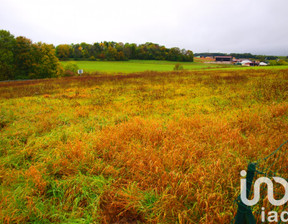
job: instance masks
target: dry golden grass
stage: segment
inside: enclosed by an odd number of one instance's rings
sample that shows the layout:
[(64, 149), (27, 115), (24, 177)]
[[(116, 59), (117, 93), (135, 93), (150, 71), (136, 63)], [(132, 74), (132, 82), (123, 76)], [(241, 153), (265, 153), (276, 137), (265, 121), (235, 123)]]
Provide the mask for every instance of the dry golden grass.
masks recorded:
[(248, 162), (262, 158), (270, 153), (288, 138), (288, 79), (288, 70), (265, 70), (223, 71), (171, 72), (150, 72), (108, 76), (104, 74), (56, 79), (8, 82), (0, 82), (0, 153), (1, 157), (0, 170), (1, 195), (0, 204), (0, 215), (2, 223), (48, 223), (52, 222), (73, 223), (229, 223), (235, 214), (237, 208), (234, 202), (239, 193), (240, 171), (246, 168)]

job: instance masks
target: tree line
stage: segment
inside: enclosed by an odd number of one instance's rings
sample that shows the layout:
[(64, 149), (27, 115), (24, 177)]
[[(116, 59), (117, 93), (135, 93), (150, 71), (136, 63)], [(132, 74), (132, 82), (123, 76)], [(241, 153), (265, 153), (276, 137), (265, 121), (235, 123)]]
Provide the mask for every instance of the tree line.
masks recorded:
[(56, 56), (55, 47), (52, 45), (40, 42), (34, 43), (29, 39), (25, 37), (21, 36), (15, 38), (9, 31), (4, 30), (0, 30), (0, 80), (30, 79), (43, 78), (48, 78), (60, 76), (63, 72), (63, 68), (61, 66), (57, 57)]
[(186, 61), (193, 62), (193, 51), (177, 48), (178, 47), (171, 48), (148, 42), (144, 44), (137, 45), (137, 44), (109, 42), (105, 41), (100, 43), (89, 44), (85, 43), (67, 45), (69, 44), (62, 44), (55, 47), (54, 45), (40, 42), (34, 43), (29, 39), (23, 36), (16, 37), (6, 30), (0, 30), (0, 80), (30, 79), (49, 78), (74, 74), (75, 74), (75, 68), (63, 68), (58, 60), (80, 60), (121, 61), (134, 59), (143, 60), (157, 60), (180, 61)]
[(193, 62), (193, 52), (190, 50), (181, 49), (176, 47), (172, 48), (167, 48), (158, 44), (147, 42), (147, 43), (138, 45), (134, 43), (124, 43), (111, 42), (103, 41), (105, 42), (90, 44), (85, 43), (77, 44), (70, 44), (72, 45), (64, 44), (58, 45), (56, 48), (56, 56), (61, 60), (89, 60), (93, 61), (97, 60), (102, 61), (106, 60), (109, 61), (139, 60), (157, 60), (180, 61), (186, 61)]

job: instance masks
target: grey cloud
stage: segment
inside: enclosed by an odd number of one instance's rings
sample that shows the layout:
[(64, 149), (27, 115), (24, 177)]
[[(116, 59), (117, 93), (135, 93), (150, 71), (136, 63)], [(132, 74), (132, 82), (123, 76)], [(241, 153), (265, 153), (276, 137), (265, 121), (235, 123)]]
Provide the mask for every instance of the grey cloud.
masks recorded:
[(23, 35), (35, 41), (42, 41), (55, 44), (66, 43), (86, 42), (90, 43), (107, 40), (141, 43), (148, 41), (157, 43), (171, 47), (175, 46), (192, 50), (196, 52), (206, 51), (237, 52), (251, 52), (257, 54), (271, 54), (288, 55), (287, 27), (288, 21), (288, 16), (286, 12), (288, 5), (288, 0), (244, 0), (240, 1), (228, 0), (180, 0), (176, 1), (168, 0), (125, 0), (121, 1), (115, 0), (98, 1), (88, 0), (77, 1), (59, 0), (45, 0), (41, 1), (31, 0), (12, 0), (6, 1), (0, 0), (1, 5), (0, 12), (0, 28), (8, 30), (17, 36)]

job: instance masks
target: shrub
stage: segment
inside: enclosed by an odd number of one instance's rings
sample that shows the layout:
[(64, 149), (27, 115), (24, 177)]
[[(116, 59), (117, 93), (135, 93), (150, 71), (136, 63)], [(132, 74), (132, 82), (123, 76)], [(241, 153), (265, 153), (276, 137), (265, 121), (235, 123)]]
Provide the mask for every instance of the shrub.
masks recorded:
[(63, 76), (66, 77), (72, 76), (75, 75), (75, 72), (74, 72), (70, 70), (65, 70)]
[(97, 59), (93, 56), (92, 56), (88, 59), (91, 61), (95, 61)]
[(64, 67), (65, 71), (64, 73), (65, 75), (66, 71), (70, 71), (71, 73), (71, 71), (75, 74), (79, 68), (77, 64), (71, 62), (67, 63)]
[(174, 71), (183, 70), (183, 66), (179, 63), (175, 64), (175, 65), (173, 69)]
[(285, 60), (279, 59), (277, 60), (271, 60), (270, 63), (271, 66), (280, 65), (287, 65), (288, 64)]

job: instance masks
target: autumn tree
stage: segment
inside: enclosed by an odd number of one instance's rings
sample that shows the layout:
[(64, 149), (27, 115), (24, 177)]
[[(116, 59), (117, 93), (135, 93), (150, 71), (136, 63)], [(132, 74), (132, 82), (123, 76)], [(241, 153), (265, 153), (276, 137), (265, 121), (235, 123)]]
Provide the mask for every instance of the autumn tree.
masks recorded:
[[(94, 43), (93, 45), (85, 43), (68, 45), (66, 45), (70, 47), (70, 58), (73, 58), (75, 60), (106, 60), (111, 61), (118, 60), (120, 61), (132, 59), (153, 60), (159, 60), (182, 61), (193, 61), (194, 56), (192, 51), (176, 48), (172, 48), (170, 49), (155, 43), (148, 42), (144, 44), (139, 45), (132, 43), (133, 44), (119, 42), (119, 43), (111, 41), (109, 42), (105, 41), (100, 43)], [(63, 60), (64, 56), (61, 54), (63, 46), (56, 46), (56, 54), (59, 59)]]
[(34, 56), (33, 73), (29, 73), (29, 78), (49, 78), (56, 77), (60, 76), (63, 71), (57, 57), (56, 58), (54, 46), (52, 45), (39, 42), (34, 44), (33, 43), (31, 51), (33, 58)]
[(111, 46), (109, 46), (106, 52), (106, 56), (107, 60), (113, 61), (116, 60), (117, 56), (117, 50)]
[(56, 55), (60, 60), (64, 60), (70, 57), (70, 47), (71, 49), (70, 45), (66, 44), (60, 44), (62, 45), (58, 45), (56, 48)]
[[(40, 43), (32, 43), (32, 41), (26, 37), (20, 36), (15, 39), (13, 35), (10, 34), (10, 32), (4, 30), (0, 30), (0, 80), (16, 79), (39, 78), (46, 78), (57, 77), (63, 74), (63, 69), (56, 55), (55, 47), (51, 45), (39, 42)], [(58, 50), (62, 48), (62, 57), (70, 57), (67, 54), (67, 47), (58, 46)]]
[(73, 43), (72, 48), (72, 56), (74, 59), (78, 59), (82, 58), (82, 48), (80, 44), (76, 44), (74, 45)]
[(55, 52), (53, 45), (46, 44), (41, 42), (33, 44), (31, 40), (27, 38), (23, 37), (16, 37), (15, 58), (15, 64), (17, 72), (17, 78), (28, 78), (32, 79), (37, 78), (48, 78), (60, 76), (63, 71), (60, 64)]

